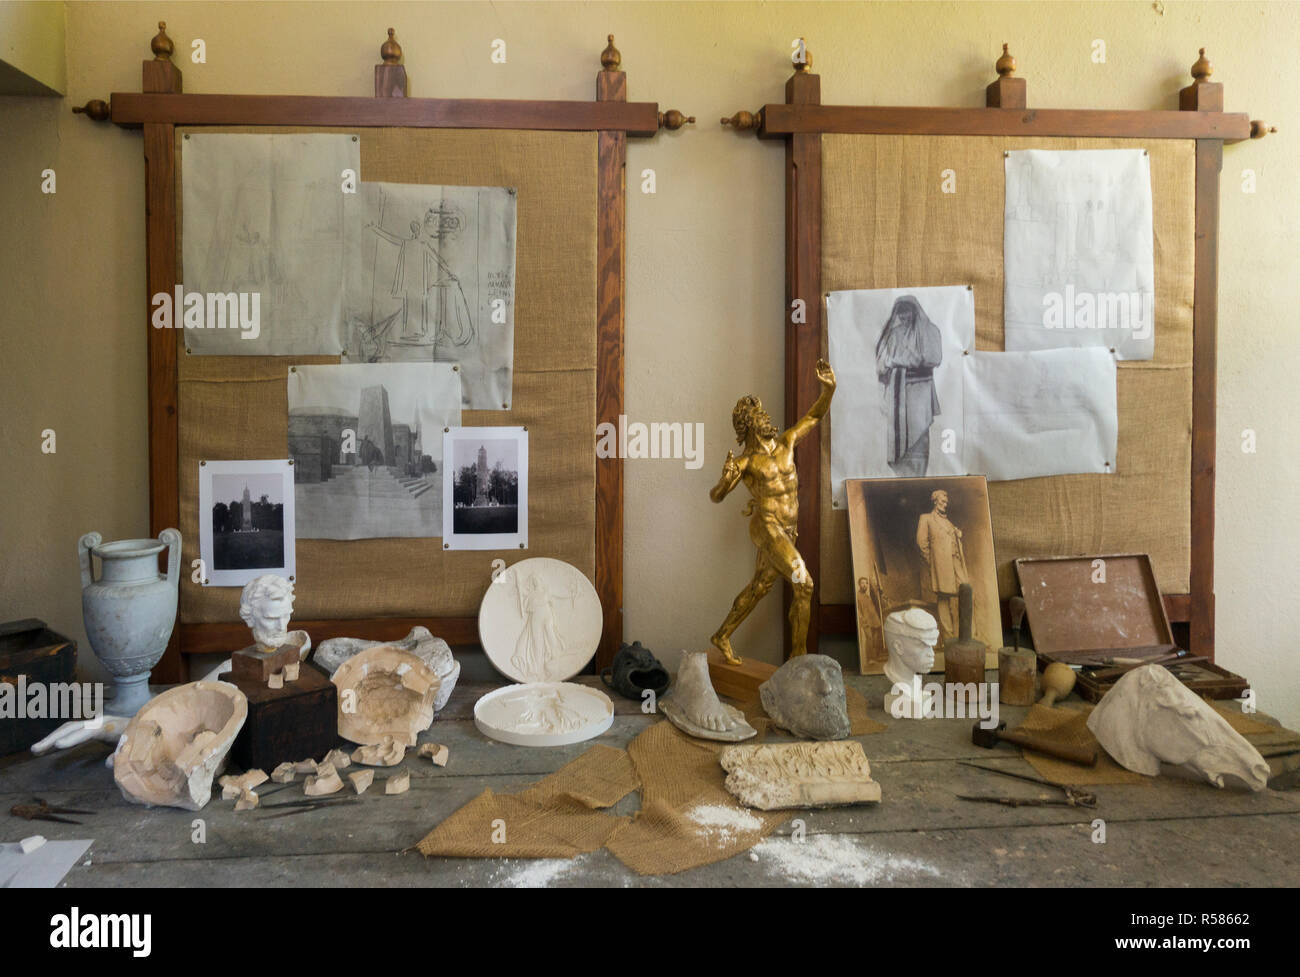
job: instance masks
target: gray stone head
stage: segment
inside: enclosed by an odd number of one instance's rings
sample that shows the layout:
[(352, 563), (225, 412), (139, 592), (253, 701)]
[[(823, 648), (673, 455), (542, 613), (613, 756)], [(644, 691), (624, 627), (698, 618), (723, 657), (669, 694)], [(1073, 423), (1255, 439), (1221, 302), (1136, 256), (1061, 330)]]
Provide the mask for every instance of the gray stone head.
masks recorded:
[(797, 736), (819, 740), (841, 740), (851, 734), (841, 665), (826, 655), (808, 654), (791, 658), (760, 686), (760, 697), (764, 710), (779, 725)]

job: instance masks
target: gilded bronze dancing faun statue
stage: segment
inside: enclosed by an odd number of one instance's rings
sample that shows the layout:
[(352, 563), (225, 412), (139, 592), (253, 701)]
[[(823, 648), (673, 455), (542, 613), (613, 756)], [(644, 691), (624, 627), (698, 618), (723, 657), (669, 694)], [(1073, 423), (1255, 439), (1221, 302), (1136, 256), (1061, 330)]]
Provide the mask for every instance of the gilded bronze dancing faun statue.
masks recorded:
[(834, 372), (826, 360), (819, 360), (815, 370), (822, 387), (820, 396), (805, 415), (784, 433), (779, 432), (758, 397), (750, 395), (740, 398), (733, 411), (733, 426), (743, 451), (738, 458), (728, 451), (720, 480), (709, 493), (713, 502), (721, 502), (742, 480), (752, 497), (741, 513), (750, 517), (749, 535), (757, 549), (755, 572), (749, 584), (741, 591), (723, 623), (711, 640), (730, 664), (741, 664), (731, 645), (730, 636), (781, 577), (791, 583), (794, 595), (789, 614), (792, 656), (805, 654), (813, 582), (796, 547), (798, 506), (798, 484), (793, 449), (828, 412), (836, 384)]

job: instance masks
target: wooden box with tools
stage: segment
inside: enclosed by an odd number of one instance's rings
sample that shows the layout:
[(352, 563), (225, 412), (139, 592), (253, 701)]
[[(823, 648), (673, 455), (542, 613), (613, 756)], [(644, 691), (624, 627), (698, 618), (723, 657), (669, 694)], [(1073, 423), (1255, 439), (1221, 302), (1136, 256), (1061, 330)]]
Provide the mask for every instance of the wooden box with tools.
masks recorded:
[(244, 693), (248, 700), (248, 717), (231, 750), (231, 758), (244, 769), (261, 769), (269, 774), (278, 764), (313, 758), (318, 760), (339, 743), (337, 692), (333, 683), (316, 668), (304, 662), (295, 681), (285, 681), (282, 688), (273, 689), (260, 679), (233, 675), (225, 677)]
[(1237, 698), (1248, 688), (1247, 680), (1205, 659), (1190, 657), (1176, 645), (1148, 554), (1119, 554), (1115, 555), (1016, 559), (1015, 565), (1040, 669), (1050, 662), (1061, 662), (1078, 667), (1076, 691), (1087, 701), (1096, 702), (1130, 669), (1146, 664), (1162, 664), (1195, 693), (1217, 699)]
[[(36, 684), (47, 686), (74, 682), (76, 669), (76, 644), (70, 639), (47, 628), (44, 621), (37, 619), (24, 619), (0, 623), (0, 682), (12, 687), (0, 690), (0, 696), (9, 703), (0, 709), (0, 756), (24, 750), (51, 732), (68, 719), (83, 718), (78, 716), (48, 717), (48, 708), (39, 709), (44, 714), (38, 718), (27, 715), (31, 699), (26, 691)], [(50, 700), (47, 692), (44, 701), (48, 707)]]

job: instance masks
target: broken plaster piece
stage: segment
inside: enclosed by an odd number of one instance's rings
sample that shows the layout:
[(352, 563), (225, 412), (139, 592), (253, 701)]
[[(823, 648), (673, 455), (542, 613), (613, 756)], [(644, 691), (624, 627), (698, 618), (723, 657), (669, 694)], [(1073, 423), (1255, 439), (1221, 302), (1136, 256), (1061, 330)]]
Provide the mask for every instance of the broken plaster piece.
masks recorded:
[(355, 762), (370, 766), (394, 766), (401, 762), (404, 757), (406, 748), (403, 744), (391, 737), (386, 737), (378, 744), (358, 747), (351, 755), (351, 759)]
[(869, 764), (860, 743), (854, 740), (728, 747), (720, 753), (720, 763), (727, 773), (725, 788), (745, 805), (762, 810), (823, 807), (881, 802), (881, 786), (871, 779)]
[(19, 843), (22, 854), (27, 855), (37, 850), (46, 844), (47, 839), (41, 835), (35, 835), (22, 839)]
[(372, 785), (376, 772), (372, 769), (366, 769), (348, 774), (348, 778), (352, 785), (357, 795), (363, 794)]
[(403, 771), (390, 776), (385, 781), (385, 794), (395, 795), (396, 794), (402, 794), (408, 791), (410, 786), (410, 775), (408, 771)]
[(336, 770), (341, 770), (347, 768), (353, 762), (345, 751), (336, 748), (330, 751), (323, 759), (321, 764), (329, 764), (335, 767)]
[(322, 796), (334, 793), (342, 789), (343, 784), (335, 768), (329, 764), (323, 764), (318, 767), (317, 775), (307, 776), (304, 789), (306, 796)]
[(298, 681), (301, 662), (293, 662), (285, 665), (283, 669), (283, 679), (287, 682), (294, 682)]
[(269, 689), (275, 690), (279, 690), (283, 688), (285, 679), (284, 670), (272, 674), (268, 679), (267, 685)]
[(297, 772), (296, 765), (292, 762), (285, 762), (278, 765), (271, 774), (271, 780), (276, 783), (291, 783), (295, 780)]
[(446, 745), (433, 743), (425, 743), (419, 747), (417, 755), (421, 757), (429, 757), (433, 764), (441, 767), (445, 767), (449, 758), (449, 749)]
[(260, 805), (259, 797), (252, 789), (244, 789), (235, 805), (234, 811), (242, 811), (255, 809)]

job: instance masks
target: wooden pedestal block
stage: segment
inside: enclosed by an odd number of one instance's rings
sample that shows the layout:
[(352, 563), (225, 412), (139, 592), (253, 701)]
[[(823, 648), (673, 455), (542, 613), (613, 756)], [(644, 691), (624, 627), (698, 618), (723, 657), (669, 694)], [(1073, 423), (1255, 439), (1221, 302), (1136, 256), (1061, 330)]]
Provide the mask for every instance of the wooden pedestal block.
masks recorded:
[(717, 649), (711, 647), (708, 651), (709, 676), (715, 691), (720, 696), (741, 702), (759, 699), (759, 687), (771, 677), (778, 667), (765, 663), (746, 659), (739, 665), (728, 664)]
[(282, 762), (295, 762), (309, 758), (319, 759), (338, 744), (337, 692), (334, 685), (315, 668), (302, 668), (297, 682), (287, 683), (280, 689), (271, 689), (262, 681), (233, 678), (233, 682), (248, 698), (248, 717), (236, 740), (231, 753), (232, 760), (246, 770), (256, 768), (269, 772)]
[(272, 675), (283, 670), (286, 665), (300, 662), (300, 648), (293, 644), (285, 644), (270, 652), (261, 651), (255, 645), (232, 653), (231, 679), (246, 682), (260, 682), (265, 684)]
[[(36, 619), (24, 619), (0, 624), (0, 682), (13, 687), (2, 692), (8, 699), (12, 715), (0, 716), (0, 756), (26, 749), (61, 725), (66, 718), (32, 718), (24, 714), (29, 702), (27, 690), (35, 684), (50, 685), (75, 682), (77, 648), (75, 642), (47, 628), (44, 621)], [(19, 695), (24, 697), (20, 717)]]

